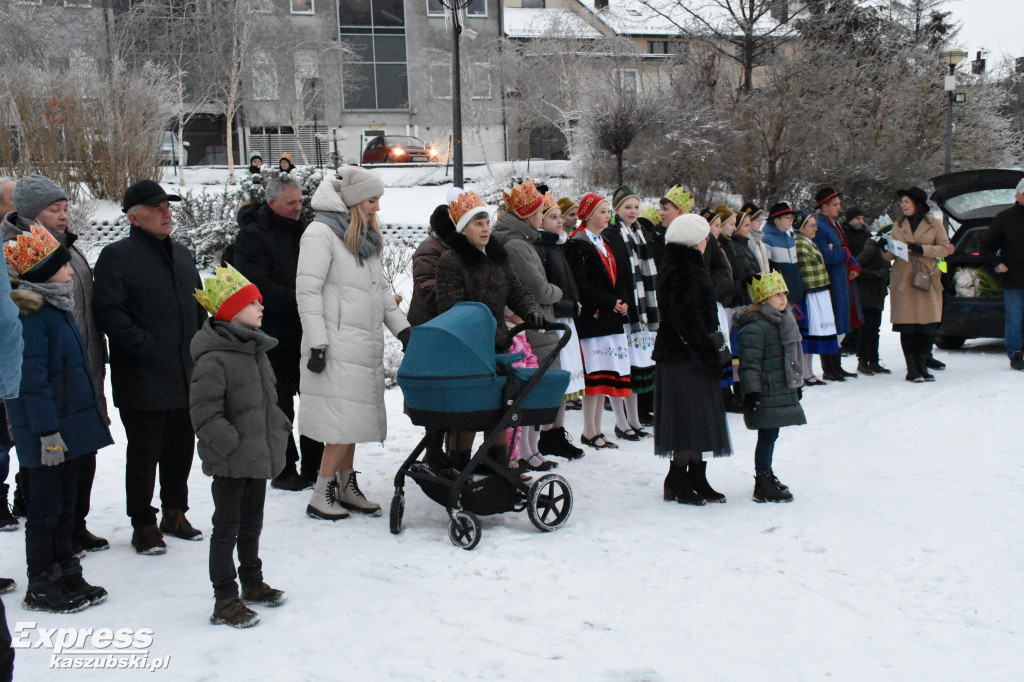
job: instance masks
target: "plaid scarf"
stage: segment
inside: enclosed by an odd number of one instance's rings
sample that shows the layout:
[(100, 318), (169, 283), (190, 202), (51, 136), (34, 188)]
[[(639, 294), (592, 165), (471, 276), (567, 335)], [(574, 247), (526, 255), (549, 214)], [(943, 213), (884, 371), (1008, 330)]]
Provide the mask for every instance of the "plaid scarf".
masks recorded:
[(659, 320), (656, 293), (657, 277), (657, 270), (655, 262), (642, 231), (638, 229), (633, 229), (623, 223), (620, 226), (620, 235), (628, 248), (630, 263), (633, 274), (637, 304), (638, 322), (631, 323), (631, 331), (635, 333), (645, 330), (657, 332)]

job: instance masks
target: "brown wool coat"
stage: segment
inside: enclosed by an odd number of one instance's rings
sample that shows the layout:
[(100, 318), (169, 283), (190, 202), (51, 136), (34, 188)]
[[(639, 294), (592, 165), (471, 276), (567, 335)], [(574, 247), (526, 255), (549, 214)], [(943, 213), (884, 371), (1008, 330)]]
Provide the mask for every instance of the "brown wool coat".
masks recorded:
[[(891, 323), (896, 324), (927, 324), (940, 322), (942, 314), (942, 289), (939, 272), (936, 267), (937, 259), (947, 257), (952, 254), (953, 250), (941, 221), (928, 214), (915, 231), (911, 231), (909, 222), (905, 216), (896, 223), (891, 233), (893, 238), (911, 244), (921, 244), (924, 253), (919, 256), (910, 253), (909, 261), (905, 262), (886, 250), (883, 257), (893, 262), (890, 283)], [(914, 271), (933, 272), (930, 290), (926, 291), (915, 288), (911, 282)]]

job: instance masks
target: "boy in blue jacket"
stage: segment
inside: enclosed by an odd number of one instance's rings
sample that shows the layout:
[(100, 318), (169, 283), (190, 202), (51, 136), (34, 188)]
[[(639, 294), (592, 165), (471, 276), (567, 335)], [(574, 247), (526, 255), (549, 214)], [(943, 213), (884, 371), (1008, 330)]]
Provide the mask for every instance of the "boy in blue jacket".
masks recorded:
[(74, 304), (70, 255), (45, 229), (32, 225), (29, 235), (19, 235), (16, 241), (3, 246), (9, 270), (17, 274), (11, 297), (20, 310), (24, 344), (19, 396), (6, 402), (20, 465), (31, 470), (26, 531), (27, 587), (24, 608), (68, 614), (106, 600), (107, 590), (87, 583), (71, 545), (77, 487), (78, 457), (113, 443), (101, 413), (83, 341), (72, 315)]

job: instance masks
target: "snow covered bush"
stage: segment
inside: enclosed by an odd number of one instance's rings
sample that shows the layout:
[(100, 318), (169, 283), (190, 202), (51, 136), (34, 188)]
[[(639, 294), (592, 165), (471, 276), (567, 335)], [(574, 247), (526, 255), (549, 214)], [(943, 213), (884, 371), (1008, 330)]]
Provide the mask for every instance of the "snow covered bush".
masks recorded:
[[(307, 224), (313, 220), (315, 212), (310, 205), (311, 197), (323, 179), (325, 171), (319, 168), (311, 166), (301, 166), (295, 168), (289, 176), (298, 181), (302, 189), (302, 212), (299, 219)], [(242, 202), (249, 203), (257, 203), (265, 201), (265, 183), (271, 178), (285, 174), (272, 168), (262, 172), (258, 180), (254, 181), (255, 176), (250, 176), (244, 179), (240, 186), (239, 193)], [(329, 170), (325, 172), (334, 173)]]
[(236, 216), (242, 202), (239, 191), (225, 189), (219, 194), (191, 191), (183, 193), (181, 202), (172, 202), (171, 207), (175, 224), (174, 239), (189, 248), (200, 267), (204, 267), (218, 264), (225, 248), (233, 243), (238, 230)]

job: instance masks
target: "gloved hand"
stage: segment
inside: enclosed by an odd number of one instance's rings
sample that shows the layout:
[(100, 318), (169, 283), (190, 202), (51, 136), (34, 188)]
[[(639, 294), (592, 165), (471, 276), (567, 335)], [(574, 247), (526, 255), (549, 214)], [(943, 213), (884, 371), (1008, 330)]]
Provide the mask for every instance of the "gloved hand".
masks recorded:
[(524, 319), (524, 321), (530, 328), (537, 329), (545, 327), (545, 319), (542, 312), (531, 312)]
[(314, 373), (321, 373), (326, 367), (326, 348), (312, 348), (310, 358), (307, 364), (307, 368)]
[(401, 342), (402, 346), (403, 354), (407, 349), (411, 334), (411, 327), (407, 327), (401, 331), (395, 337)]
[(907, 245), (908, 252), (917, 255), (923, 255), (923, 247), (919, 244), (911, 243)]
[(64, 463), (67, 451), (67, 447), (58, 431), (51, 434), (41, 436), (41, 463), (45, 466), (54, 466)]
[(743, 403), (745, 408), (750, 410), (756, 412), (759, 407), (761, 392), (751, 392), (745, 394), (743, 398)]

